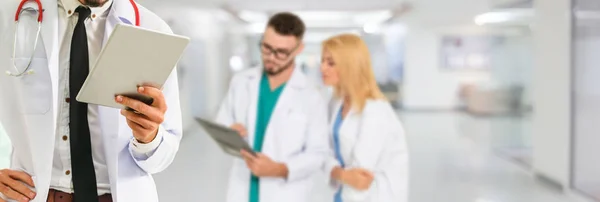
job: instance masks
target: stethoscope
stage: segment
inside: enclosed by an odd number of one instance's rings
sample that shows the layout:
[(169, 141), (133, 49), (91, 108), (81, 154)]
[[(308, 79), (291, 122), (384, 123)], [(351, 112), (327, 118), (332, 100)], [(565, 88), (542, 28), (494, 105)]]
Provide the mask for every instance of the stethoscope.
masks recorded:
[[(15, 28), (13, 48), (13, 53), (12, 57), (13, 61), (13, 66), (16, 72), (15, 73), (9, 71), (5, 71), (8, 76), (20, 77), (25, 75), (34, 74), (34, 71), (30, 69), (38, 42), (40, 36), (43, 18), (43, 8), (41, 0), (22, 0), (19, 5), (16, 12), (15, 17)], [(16, 64), (17, 36), (18, 35), (17, 30), (20, 16), (24, 10), (23, 7), (29, 1), (33, 1), (37, 4), (38, 10), (38, 19), (37, 17), (38, 27), (36, 33), (36, 37), (34, 43), (33, 49), (26, 67), (25, 67), (23, 71), (19, 71)], [(140, 27), (140, 16), (138, 7), (134, 0), (129, 0), (134, 10), (135, 16), (135, 25)]]

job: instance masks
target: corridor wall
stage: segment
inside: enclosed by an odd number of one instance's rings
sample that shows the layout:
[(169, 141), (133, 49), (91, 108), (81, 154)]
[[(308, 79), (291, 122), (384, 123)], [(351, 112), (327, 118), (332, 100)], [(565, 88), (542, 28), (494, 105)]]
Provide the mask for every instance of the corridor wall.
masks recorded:
[(600, 162), (597, 157), (600, 152), (600, 135), (597, 134), (600, 129), (598, 122), (600, 119), (600, 80), (598, 79), (600, 75), (600, 58), (597, 56), (600, 51), (600, 19), (587, 17), (586, 13), (596, 13), (600, 11), (600, 2), (592, 0), (574, 0), (573, 42), (573, 128), (572, 181), (574, 188), (585, 194), (600, 201)]
[(537, 175), (554, 182), (563, 187), (570, 187), (571, 137), (571, 61), (571, 0), (539, 0), (534, 3), (535, 14), (533, 28), (534, 49), (533, 88), (532, 96), (533, 110), (532, 122), (533, 170)]

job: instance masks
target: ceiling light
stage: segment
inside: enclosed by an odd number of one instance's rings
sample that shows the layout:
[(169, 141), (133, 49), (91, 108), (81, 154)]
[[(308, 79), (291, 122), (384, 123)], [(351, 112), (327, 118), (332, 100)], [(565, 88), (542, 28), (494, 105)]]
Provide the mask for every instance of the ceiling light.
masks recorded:
[(478, 15), (475, 17), (474, 21), (477, 25), (481, 25), (499, 23), (513, 22), (514, 21), (523, 20), (526, 18), (533, 16), (533, 10), (529, 9), (505, 9), (507, 10), (502, 10), (489, 12)]
[(253, 11), (247, 11), (243, 10), (245, 11), (240, 11), (238, 15), (241, 19), (247, 22), (253, 23), (254, 22), (266, 22), (268, 19), (268, 15), (265, 13)]
[(353, 20), (358, 24), (365, 25), (363, 24), (370, 23), (382, 23), (392, 18), (394, 16), (393, 15), (392, 11), (388, 10), (383, 10), (379, 11), (375, 11), (362, 13), (358, 13), (353, 16)]
[(512, 15), (510, 13), (500, 12), (491, 12), (487, 13), (481, 14), (475, 17), (475, 23), (478, 25), (482, 25), (492, 23), (497, 23), (506, 22), (512, 19)]
[[(291, 11), (300, 17), (304, 22), (307, 28), (321, 28), (344, 29), (366, 29), (365, 31), (369, 33), (379, 32), (382, 23), (384, 23), (393, 17), (393, 12), (390, 10), (356, 11), (308, 11), (305, 10), (301, 11)], [(269, 17), (266, 12), (262, 12), (245, 10), (238, 13), (239, 18), (250, 23), (249, 27), (249, 31), (253, 33), (261, 33), (263, 32)]]
[(331, 21), (343, 20), (347, 20), (351, 19), (352, 15), (353, 14), (348, 12), (334, 11), (295, 11), (297, 12), (292, 12), (297, 15), (304, 21), (320, 21), (324, 20)]
[(256, 34), (262, 34), (264, 31), (266, 27), (266, 23), (263, 23), (260, 22), (256, 23), (252, 23), (248, 25), (247, 24), (247, 28), (248, 32)]
[(230, 62), (230, 67), (232, 71), (237, 72), (243, 69), (243, 59), (239, 56), (232, 56), (230, 59), (229, 64)]
[(303, 40), (307, 43), (321, 43), (331, 37), (341, 34), (349, 34), (347, 33), (353, 34), (360, 35), (360, 31), (359, 30), (351, 29), (342, 29), (344, 30), (334, 31), (323, 31), (307, 32)]
[(368, 23), (364, 25), (363, 30), (364, 32), (369, 34), (373, 34), (381, 32), (382, 29), (380, 24), (376, 23)]

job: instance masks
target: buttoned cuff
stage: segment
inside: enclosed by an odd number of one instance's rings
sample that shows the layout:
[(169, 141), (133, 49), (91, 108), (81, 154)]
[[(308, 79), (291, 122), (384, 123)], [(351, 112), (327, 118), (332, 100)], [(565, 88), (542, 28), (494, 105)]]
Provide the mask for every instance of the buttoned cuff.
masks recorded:
[(133, 155), (137, 160), (145, 160), (149, 158), (156, 150), (159, 147), (163, 140), (164, 133), (166, 132), (162, 126), (159, 126), (159, 129), (157, 135), (154, 139), (154, 140), (150, 142), (145, 144), (140, 142), (136, 139), (132, 138), (130, 142), (130, 148)]

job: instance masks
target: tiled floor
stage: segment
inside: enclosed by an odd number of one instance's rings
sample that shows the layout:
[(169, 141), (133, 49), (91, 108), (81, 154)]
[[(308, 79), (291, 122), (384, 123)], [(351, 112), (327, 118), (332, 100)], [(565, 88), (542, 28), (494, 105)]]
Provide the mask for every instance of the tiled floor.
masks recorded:
[(585, 184), (587, 185), (577, 185), (577, 187), (576, 187), (581, 194), (586, 196), (587, 197), (592, 198), (596, 200), (600, 200), (600, 186), (596, 184), (595, 185), (591, 185)]
[[(516, 143), (527, 141), (521, 137), (499, 137), (507, 134), (513, 136), (517, 130), (515, 124), (505, 124), (501, 127), (494, 127), (494, 118), (475, 118), (457, 113), (420, 113), (413, 112), (401, 114), (408, 133), (408, 138), (411, 155), (411, 167), (410, 202), (578, 202), (535, 180), (523, 167), (493, 153), (494, 147), (506, 145), (506, 139), (516, 140)], [(230, 158), (223, 154), (206, 135), (197, 130), (188, 133), (183, 141), (181, 150), (173, 166), (155, 177), (160, 191), (161, 201), (185, 201), (220, 202), (224, 201), (230, 162)], [(325, 184), (315, 187), (314, 202), (330, 202), (330, 193), (324, 189)]]
[(402, 115), (409, 137), (411, 156), (411, 202), (570, 202), (575, 200), (561, 194), (557, 191), (538, 182), (521, 166), (498, 156), (494, 152), (494, 148), (507, 146), (506, 139), (517, 139), (520, 137), (498, 137), (505, 135), (510, 135), (517, 132), (515, 124), (501, 124), (505, 127), (497, 127), (499, 122), (506, 122), (505, 118), (476, 118), (461, 114), (453, 113), (411, 113)]
[[(401, 113), (408, 135), (411, 163), (410, 202), (583, 202), (571, 198), (533, 179), (524, 166), (509, 160), (516, 156), (528, 160), (527, 150), (529, 143), (527, 119), (506, 117), (486, 118), (477, 118), (458, 113)], [(179, 153), (173, 165), (166, 171), (155, 176), (160, 193), (161, 201), (172, 202), (224, 202), (228, 174), (232, 158), (226, 156), (198, 127), (186, 133)], [(331, 193), (324, 182), (317, 185), (311, 202), (330, 202)]]

